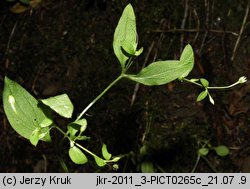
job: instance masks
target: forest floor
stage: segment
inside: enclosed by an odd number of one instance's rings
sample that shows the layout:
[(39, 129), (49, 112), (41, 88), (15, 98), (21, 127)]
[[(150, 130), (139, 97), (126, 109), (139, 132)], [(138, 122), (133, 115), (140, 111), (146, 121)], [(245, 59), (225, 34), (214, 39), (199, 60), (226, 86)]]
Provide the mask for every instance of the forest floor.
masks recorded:
[[(210, 104), (208, 100), (197, 103), (196, 98), (201, 90), (189, 84), (176, 81), (169, 84), (157, 87), (148, 87), (140, 85), (137, 94), (135, 88), (135, 83), (127, 80), (122, 80), (116, 85), (87, 112), (88, 125), (86, 134), (92, 138), (84, 143), (85, 147), (100, 155), (102, 142), (107, 144), (109, 150), (113, 155), (127, 154), (126, 158), (120, 159), (118, 172), (140, 172), (140, 167), (143, 162), (151, 162), (154, 166), (156, 172), (191, 172), (195, 165), (199, 150), (205, 143), (212, 146), (225, 145), (230, 149), (230, 154), (222, 158), (212, 151), (203, 159), (202, 157), (194, 172), (250, 172), (250, 83), (224, 91), (215, 91), (211, 93), (215, 101), (215, 105)], [(19, 14), (12, 13), (9, 9), (14, 5), (1, 0), (0, 10), (0, 95), (2, 95), (4, 75), (6, 75), (19, 83), (37, 98), (45, 98), (63, 93), (67, 93), (75, 106), (74, 117), (80, 112), (112, 81), (120, 74), (120, 68), (112, 49), (113, 34), (123, 9), (129, 1), (104, 1), (100, 0), (90, 1), (73, 0), (51, 1), (44, 0), (34, 9), (29, 9)], [(249, 16), (244, 25), (243, 20), (248, 6), (246, 1), (178, 1), (172, 0), (168, 1), (160, 0), (155, 3), (149, 0), (135, 1), (130, 1), (135, 10), (139, 40), (139, 47), (144, 46), (144, 52), (137, 60), (130, 72), (134, 73), (142, 68), (143, 64), (147, 65), (156, 60), (178, 59), (185, 44), (191, 43), (195, 53), (195, 66), (188, 78), (205, 78), (209, 80), (211, 86), (218, 86), (230, 84), (238, 80), (242, 75), (250, 78), (250, 26)], [(64, 172), (61, 163), (65, 162), (70, 172), (113, 172), (112, 167), (98, 168), (92, 160), (87, 165), (78, 166), (71, 163), (68, 154), (69, 143), (58, 144), (62, 137), (56, 133), (52, 133), (53, 143), (46, 143), (40, 142), (36, 148), (31, 145), (29, 141), (19, 136), (10, 126), (4, 113), (0, 98), (0, 172)], [(143, 157), (140, 153), (141, 146), (147, 146), (147, 152)], [(57, 124), (66, 125), (66, 119), (56, 118)], [(240, 34), (241, 27), (245, 26), (242, 34)], [(239, 38), (239, 45), (234, 49)]]

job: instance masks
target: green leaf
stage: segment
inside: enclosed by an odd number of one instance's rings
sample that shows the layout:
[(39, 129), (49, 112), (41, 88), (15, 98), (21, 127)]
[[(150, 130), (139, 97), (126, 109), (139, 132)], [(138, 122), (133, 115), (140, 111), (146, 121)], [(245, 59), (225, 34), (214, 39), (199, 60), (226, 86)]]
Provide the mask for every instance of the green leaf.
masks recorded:
[(73, 109), (73, 105), (69, 98), (67, 94), (63, 94), (61, 95), (60, 95), (48, 98), (49, 99), (42, 99), (41, 102), (49, 107), (60, 115), (66, 118), (70, 118), (72, 117)]
[(117, 162), (122, 158), (120, 157), (114, 157), (112, 160), (112, 162)]
[(209, 83), (206, 79), (202, 78), (201, 77), (200, 81), (202, 85), (206, 88), (209, 86)]
[(214, 101), (211, 95), (208, 93), (210, 103), (214, 105)]
[(186, 77), (192, 69), (194, 64), (194, 60), (192, 47), (188, 44), (183, 51), (182, 55), (181, 56), (180, 61), (176, 60), (159, 61), (155, 62), (152, 63), (143, 69), (136, 75), (126, 75), (124, 76), (128, 78), (139, 83), (150, 86), (157, 85), (161, 85), (166, 84), (176, 79)]
[(135, 52), (134, 56), (139, 56), (143, 51), (143, 47), (140, 48), (140, 49)]
[(75, 136), (77, 132), (81, 132), (79, 134), (83, 133), (86, 130), (87, 126), (87, 120), (85, 119), (81, 119), (70, 123), (69, 124), (67, 127), (69, 133), (71, 138), (74, 139), (71, 137), (75, 137)]
[(214, 148), (214, 149), (217, 155), (218, 155), (222, 157), (227, 156), (229, 153), (230, 152), (228, 147), (224, 145), (220, 145)]
[(69, 151), (69, 156), (74, 163), (77, 164), (84, 164), (88, 162), (88, 160), (84, 153), (78, 148), (78, 147), (74, 146), (70, 148)]
[[(127, 57), (123, 52), (123, 50), (132, 55), (136, 54), (137, 42), (136, 22), (133, 7), (129, 3), (125, 8), (121, 16), (117, 26), (115, 30), (113, 42), (113, 46), (114, 52), (120, 63), (122, 68), (125, 68), (125, 64), (128, 59), (128, 55)], [(138, 54), (140, 53), (140, 49), (137, 53)]]
[(105, 160), (104, 160), (97, 156), (94, 156), (95, 161), (98, 166), (101, 167), (105, 166), (106, 164)]
[(141, 169), (142, 173), (154, 173), (155, 172), (154, 167), (152, 162), (149, 161), (145, 161), (141, 163)]
[(196, 100), (196, 102), (202, 101), (208, 94), (208, 90), (207, 89), (203, 91), (198, 95), (198, 96)]
[(53, 122), (54, 121), (48, 118), (45, 118), (40, 124), (40, 125), (42, 128), (46, 127), (50, 127), (48, 126), (52, 125)]
[(113, 156), (108, 152), (106, 144), (103, 144), (102, 147), (102, 154), (104, 158), (104, 159), (109, 160), (111, 160), (109, 159)]
[(180, 59), (181, 65), (183, 65), (185, 67), (185, 71), (182, 75), (181, 77), (183, 78), (187, 76), (192, 70), (194, 65), (194, 55), (192, 47), (189, 43), (188, 45), (186, 45), (181, 55)]
[(150, 86), (157, 85), (161, 85), (166, 84), (182, 76), (184, 72), (186, 72), (185, 66), (182, 66), (179, 61), (175, 60), (170, 60), (166, 61), (160, 61), (152, 63), (148, 66), (143, 69), (136, 75), (126, 75), (127, 78), (142, 84)]
[(32, 133), (29, 140), (30, 140), (31, 144), (35, 146), (36, 146), (39, 140), (40, 130), (39, 129), (35, 129)]
[(198, 152), (201, 156), (205, 156), (209, 153), (209, 149), (204, 147), (202, 148), (200, 148)]
[(89, 140), (91, 138), (87, 136), (78, 136), (74, 138), (76, 139), (74, 140)]
[(140, 149), (140, 156), (142, 157), (146, 155), (147, 155), (147, 146), (144, 144)]
[(4, 82), (3, 98), (3, 102), (4, 110), (9, 121), (13, 129), (19, 134), (25, 138), (30, 139), (33, 133), (36, 129), (40, 129), (40, 134), (45, 136), (40, 140), (46, 141), (50, 141), (49, 127), (41, 128), (40, 124), (46, 119), (48, 119), (45, 114), (38, 106), (38, 101), (29, 93), (22, 87), (17, 83), (11, 80), (7, 77), (5, 77)]

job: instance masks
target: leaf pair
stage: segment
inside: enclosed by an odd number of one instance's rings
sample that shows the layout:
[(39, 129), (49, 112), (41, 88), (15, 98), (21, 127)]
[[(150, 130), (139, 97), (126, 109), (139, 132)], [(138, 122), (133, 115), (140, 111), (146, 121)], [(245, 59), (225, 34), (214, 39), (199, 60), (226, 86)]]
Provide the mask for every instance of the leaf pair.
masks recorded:
[(136, 21), (134, 12), (133, 7), (129, 3), (125, 8), (115, 30), (113, 42), (113, 46), (114, 52), (120, 63), (123, 70), (126, 66), (126, 62), (129, 58), (131, 56), (138, 56), (142, 53), (143, 49), (142, 48), (137, 51), (138, 37), (136, 29)]
[[(215, 151), (217, 155), (222, 157), (227, 156), (230, 152), (227, 146), (223, 145), (219, 145), (219, 146), (211, 148), (212, 149), (215, 150)], [(200, 148), (198, 152), (201, 156), (205, 156), (209, 153), (210, 149), (210, 148), (205, 147), (201, 147), (203, 148)]]
[(206, 79), (202, 78), (198, 80), (200, 80), (200, 82), (204, 88), (205, 90), (201, 92), (198, 96), (196, 100), (197, 102), (201, 101), (207, 97), (207, 96), (209, 97), (209, 101), (214, 105), (214, 101), (208, 90), (209, 84), (209, 83)]
[[(56, 112), (60, 115), (67, 118), (71, 118), (73, 111), (73, 106), (69, 98), (66, 94), (60, 95), (39, 101), (37, 100), (28, 92), (21, 86), (17, 83), (11, 80), (7, 77), (5, 77), (4, 82), (3, 100), (4, 110), (11, 125), (14, 130), (19, 134), (25, 138), (29, 139), (32, 144), (36, 146), (39, 140), (50, 141), (49, 126), (53, 125), (53, 121), (47, 112), (52, 110)], [(44, 105), (39, 104), (42, 102)], [(43, 106), (46, 105), (46, 107)]]
[(31, 140), (32, 144), (36, 145), (39, 139), (46, 141), (50, 141), (49, 128), (44, 126), (45, 122), (44, 120), (51, 120), (38, 105), (39, 102), (29, 93), (22, 87), (17, 83), (13, 81), (6, 77), (5, 77), (4, 81), (3, 100), (4, 110), (9, 121), (13, 129), (19, 134), (25, 138)]

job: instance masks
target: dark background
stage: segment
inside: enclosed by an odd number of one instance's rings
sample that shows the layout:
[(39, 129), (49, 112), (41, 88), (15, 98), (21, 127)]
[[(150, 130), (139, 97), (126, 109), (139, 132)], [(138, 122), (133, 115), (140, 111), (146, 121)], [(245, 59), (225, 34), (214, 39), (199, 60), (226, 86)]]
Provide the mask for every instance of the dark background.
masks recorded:
[[(5, 75), (18, 82), (37, 98), (45, 98), (63, 93), (67, 93), (75, 106), (74, 117), (96, 97), (120, 72), (120, 66), (113, 52), (112, 43), (114, 31), (124, 7), (131, 2), (135, 10), (139, 40), (139, 47), (144, 46), (144, 52), (137, 60), (131, 71), (135, 72), (140, 70), (144, 62), (147, 65), (155, 60), (178, 59), (181, 51), (187, 43), (191, 44), (195, 52), (195, 66), (188, 78), (207, 78), (212, 86), (232, 84), (242, 76), (250, 77), (250, 42), (249, 38), (250, 32), (249, 14), (245, 15), (250, 4), (248, 0), (197, 0), (161, 0), (155, 1), (145, 0), (123, 1), (113, 0), (43, 0), (32, 9), (29, 5), (21, 14), (13, 13), (13, 8), (15, 4), (0, 0), (0, 92), (2, 97), (3, 79)], [(88, 126), (86, 134), (92, 138), (88, 141), (84, 141), (83, 145), (99, 155), (102, 142), (107, 144), (109, 151), (115, 155), (132, 153), (137, 159), (134, 164), (130, 155), (119, 162), (120, 166), (117, 172), (139, 172), (138, 165), (140, 164), (139, 149), (143, 144), (147, 144), (148, 150), (147, 159), (157, 167), (156, 171), (177, 172), (191, 172), (197, 157), (197, 151), (205, 141), (214, 146), (224, 144), (230, 148), (230, 154), (222, 158), (212, 152), (206, 157), (218, 172), (250, 172), (250, 113), (249, 109), (250, 99), (250, 83), (225, 91), (216, 91), (211, 93), (215, 101), (214, 107), (206, 100), (199, 103), (195, 102), (200, 90), (194, 86), (176, 81), (169, 84), (157, 87), (140, 86), (134, 104), (130, 106), (136, 83), (126, 80), (122, 80), (88, 111)], [(60, 143), (62, 136), (56, 132), (52, 132), (53, 143), (40, 142), (36, 148), (16, 133), (10, 126), (3, 111), (1, 97), (0, 112), (0, 172), (63, 172), (62, 161), (66, 164), (70, 172), (112, 172), (112, 167), (98, 168), (90, 157), (90, 161), (87, 165), (79, 166), (72, 164), (67, 154), (69, 143)], [(196, 172), (212, 172), (207, 162), (200, 160)], [(67, 120), (56, 117), (56, 121), (65, 128)], [(238, 39), (240, 44), (235, 46)], [(242, 22), (245, 16), (247, 21)]]

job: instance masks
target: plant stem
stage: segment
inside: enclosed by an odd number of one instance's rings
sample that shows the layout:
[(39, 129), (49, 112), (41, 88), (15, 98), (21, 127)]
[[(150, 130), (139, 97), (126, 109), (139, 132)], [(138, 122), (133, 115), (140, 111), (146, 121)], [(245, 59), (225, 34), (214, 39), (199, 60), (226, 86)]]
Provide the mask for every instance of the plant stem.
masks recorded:
[(54, 128), (55, 128), (65, 136), (63, 137), (67, 137), (67, 133), (65, 133), (62, 129), (57, 126), (52, 126), (51, 129)]
[(204, 88), (204, 86), (194, 81), (188, 80), (190, 79), (182, 78), (182, 81), (186, 81), (185, 82), (194, 84), (200, 87)]
[(217, 173), (217, 170), (215, 168), (206, 157), (202, 156), (201, 156), (205, 161), (210, 168), (214, 173)]
[[(79, 144), (75, 142), (73, 143), (80, 148), (94, 157), (99, 157), (93, 153)], [(102, 159), (102, 158), (101, 157), (101, 159)]]
[(238, 82), (235, 83), (227, 86), (215, 87), (207, 87), (207, 89), (213, 89), (211, 90), (222, 89), (228, 89), (233, 87), (239, 84)]
[(197, 158), (196, 162), (191, 172), (192, 173), (194, 173), (197, 167), (200, 160), (200, 157), (202, 156), (198, 155)]
[(124, 75), (123, 73), (118, 77), (103, 90), (90, 104), (82, 111), (75, 121), (78, 121), (88, 110), (90, 108), (106, 93), (109, 89), (121, 79), (125, 76)]

